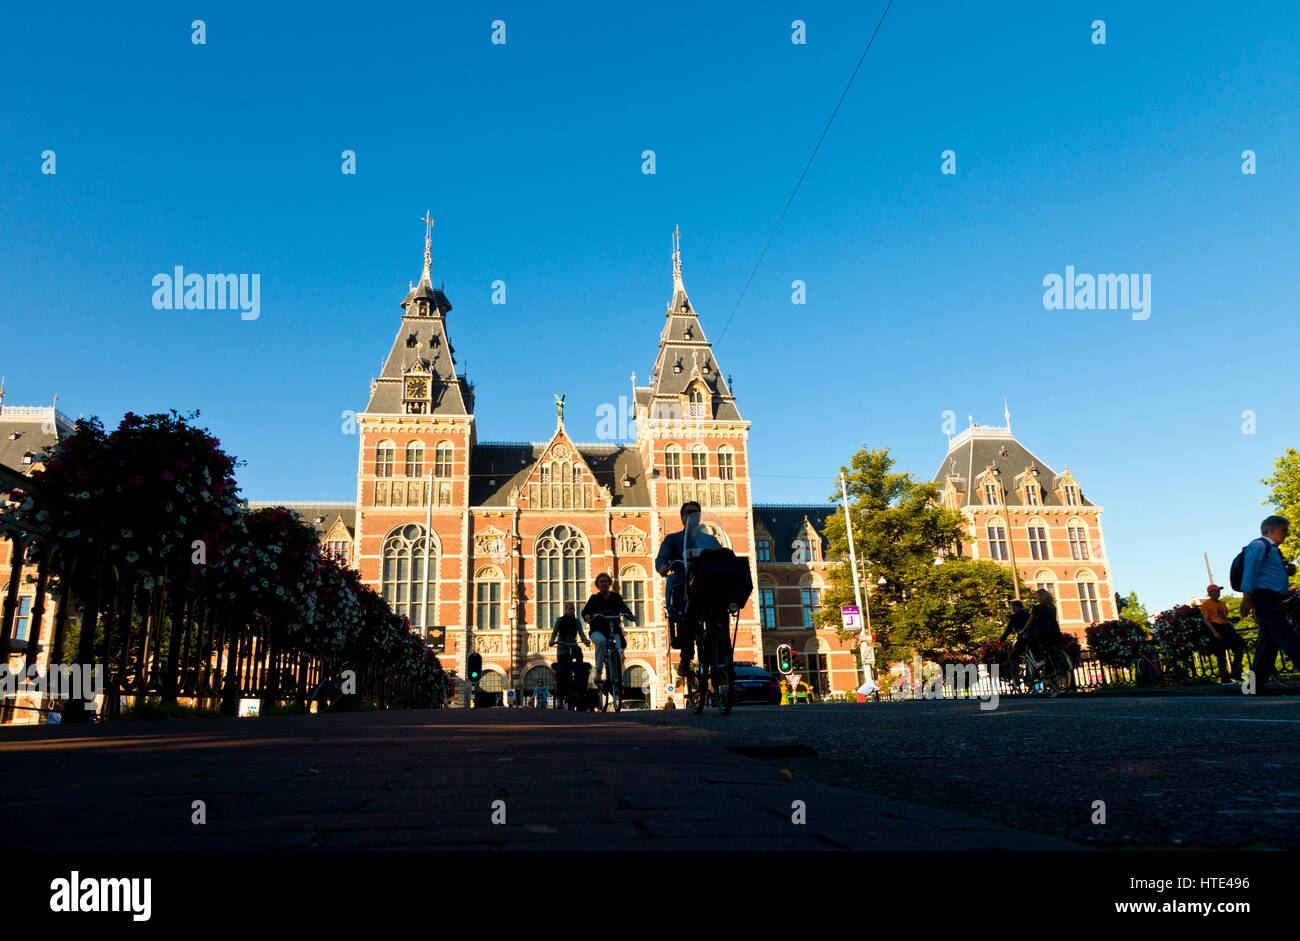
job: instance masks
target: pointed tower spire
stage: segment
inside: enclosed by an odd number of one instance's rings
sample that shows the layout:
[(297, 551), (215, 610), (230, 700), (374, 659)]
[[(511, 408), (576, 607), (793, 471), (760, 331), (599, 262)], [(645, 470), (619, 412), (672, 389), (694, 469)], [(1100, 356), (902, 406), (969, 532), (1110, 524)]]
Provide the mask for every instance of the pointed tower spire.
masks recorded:
[(424, 256), (424, 264), (421, 278), (421, 282), (431, 284), (431, 231), (434, 224), (430, 212), (426, 209), (426, 214), (423, 220), (426, 224), (426, 232)]
[(694, 314), (693, 310), (685, 289), (682, 277), (682, 271), (680, 245), (680, 226), (675, 226), (673, 237), (672, 268), (673, 278), (673, 296), (669, 309), (669, 314), (676, 313), (681, 314), (685, 313)]

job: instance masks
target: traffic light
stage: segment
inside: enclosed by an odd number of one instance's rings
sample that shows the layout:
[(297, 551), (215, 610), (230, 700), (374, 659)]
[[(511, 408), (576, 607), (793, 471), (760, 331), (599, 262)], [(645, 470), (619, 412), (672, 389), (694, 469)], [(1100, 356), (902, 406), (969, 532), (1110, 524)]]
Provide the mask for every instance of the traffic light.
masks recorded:
[(793, 668), (792, 649), (790, 645), (783, 644), (778, 647), (777, 654), (778, 668), (781, 673), (788, 675), (792, 672)]
[(482, 656), (477, 652), (471, 652), (467, 658), (467, 673), (469, 681), (472, 685), (477, 686), (481, 680), (482, 672)]

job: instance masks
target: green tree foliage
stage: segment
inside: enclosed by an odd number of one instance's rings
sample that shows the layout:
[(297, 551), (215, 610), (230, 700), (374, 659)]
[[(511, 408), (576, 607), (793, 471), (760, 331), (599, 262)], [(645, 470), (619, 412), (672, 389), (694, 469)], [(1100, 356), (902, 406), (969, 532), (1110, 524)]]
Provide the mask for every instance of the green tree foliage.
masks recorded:
[[(859, 569), (864, 586), (870, 586), (870, 614), (880, 656), (885, 662), (908, 659), (927, 650), (942, 649), (947, 640), (982, 631), (981, 617), (962, 606), (962, 611), (938, 620), (932, 599), (937, 597), (947, 606), (953, 585), (985, 583), (983, 567), (937, 573), (935, 563), (938, 557), (955, 555), (956, 548), (967, 539), (963, 515), (939, 505), (939, 486), (896, 471), (888, 450), (863, 447), (852, 456), (851, 467), (844, 468)], [(845, 560), (831, 568), (819, 620), (822, 626), (840, 628), (840, 605), (855, 604), (844, 515), (841, 511), (828, 518), (825, 533), (829, 545), (828, 558)], [(839, 502), (838, 491), (829, 498)]]
[(1001, 636), (1009, 616), (1007, 602), (1014, 592), (1012, 570), (993, 561), (952, 558), (939, 565), (928, 566), (905, 601), (896, 608), (891, 619), (892, 634), (895, 645), (919, 652), (923, 657), (936, 658), (943, 654), (965, 655)]
[[(1286, 559), (1293, 561), (1300, 557), (1300, 451), (1289, 447), (1284, 454), (1276, 459), (1274, 473), (1260, 482), (1271, 488), (1268, 497), (1262, 503), (1272, 507), (1274, 513), (1287, 517), (1292, 522), (1291, 533), (1281, 546), (1281, 552)], [(1297, 584), (1294, 577), (1291, 584)]]
[(1151, 625), (1151, 619), (1149, 613), (1145, 607), (1138, 599), (1135, 591), (1116, 598), (1117, 610), (1121, 618), (1137, 623), (1145, 628), (1149, 629)]

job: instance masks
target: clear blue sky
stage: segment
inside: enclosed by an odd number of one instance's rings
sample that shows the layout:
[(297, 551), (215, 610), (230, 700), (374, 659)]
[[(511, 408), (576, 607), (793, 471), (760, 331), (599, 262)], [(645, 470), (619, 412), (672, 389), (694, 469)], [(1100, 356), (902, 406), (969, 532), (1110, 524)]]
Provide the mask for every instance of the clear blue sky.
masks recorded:
[[(481, 439), (544, 439), (553, 426), (553, 393), (566, 392), (571, 433), (594, 441), (598, 406), (628, 393), (630, 372), (648, 375), (670, 290), (670, 231), (682, 225), (686, 287), (715, 340), (884, 5), (754, 1), (724, 13), (699, 3), (611, 4), (232, 4), (11, 4), (0, 39), (0, 303), (9, 404), (48, 404), (115, 423), (126, 410), (193, 409), (245, 465), (239, 479), (251, 499), (353, 499), (357, 440), (341, 433), (340, 412), (360, 408), (398, 325), (399, 303), (421, 266), (424, 210), (434, 212), (434, 275), (451, 296), (450, 335), (477, 388)], [(1206, 550), (1220, 579), (1263, 515), (1261, 478), (1298, 434), (1293, 382), (1300, 216), (1300, 3), (934, 2), (897, 1), (718, 352), (752, 427), (756, 498), (765, 502), (822, 501), (837, 469), (861, 443), (892, 448), (902, 467), (930, 478), (945, 453), (942, 412), (999, 424), (1006, 395), (1018, 437), (1057, 470), (1068, 464), (1103, 515), (1116, 587), (1161, 608), (1203, 588)], [(152, 309), (152, 277), (178, 264), (190, 271), (260, 273), (262, 315)], [(1151, 273), (1151, 319), (1116, 311), (1044, 311), (1042, 278), (1073, 264), (1077, 271)], [(956, 150), (958, 174), (940, 174), (940, 152)], [(807, 21), (807, 45), (789, 42), (793, 19)], [(1258, 174), (1241, 174), (1241, 151), (1257, 151)], [(790, 304), (792, 280), (807, 282), (807, 305)], [(190, 43), (193, 18), (206, 20), (207, 45)], [(493, 280), (507, 282), (507, 305), (489, 303)], [(357, 175), (340, 173), (342, 150), (357, 152)], [(1107, 45), (1090, 43), (1095, 18), (1107, 21)], [(645, 148), (657, 151), (657, 175), (640, 173)], [(495, 18), (507, 22), (506, 45), (489, 43)], [(44, 149), (56, 151), (57, 174), (39, 172)], [(1244, 409), (1257, 412), (1257, 434), (1241, 434)], [(1278, 354), (1280, 366), (1260, 372), (1260, 357)]]

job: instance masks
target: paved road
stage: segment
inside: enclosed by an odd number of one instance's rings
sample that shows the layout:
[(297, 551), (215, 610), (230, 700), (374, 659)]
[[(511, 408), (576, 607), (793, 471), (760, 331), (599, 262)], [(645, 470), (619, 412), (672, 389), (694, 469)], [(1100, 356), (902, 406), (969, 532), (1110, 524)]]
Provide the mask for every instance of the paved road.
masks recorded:
[[(160, 849), (165, 850), (306, 848), (359, 849), (508, 848), (517, 849), (801, 849), (824, 848), (1018, 849), (1069, 848), (1060, 840), (1017, 833), (962, 815), (819, 782), (804, 773), (787, 780), (779, 768), (722, 749), (708, 732), (619, 716), (497, 709), (386, 713), (8, 729), (0, 733), (0, 814), (13, 844), (52, 850)], [(193, 801), (205, 801), (207, 824), (192, 824)], [(794, 801), (804, 801), (806, 824), (792, 822)], [(504, 801), (505, 824), (491, 822), (495, 801)]]
[[(1048, 834), (1085, 845), (1240, 848), (1300, 848), (1300, 699), (1290, 696), (1249, 699), (1238, 695), (1002, 700), (997, 710), (980, 711), (974, 703), (925, 701), (859, 705), (739, 708), (728, 718), (679, 712), (638, 714), (639, 721), (662, 727), (687, 727), (725, 746), (806, 746), (817, 757), (766, 759), (760, 763), (788, 768), (796, 779), (829, 783), (963, 813), (1020, 830)], [(1107, 823), (1092, 824), (1092, 803), (1106, 802)]]

